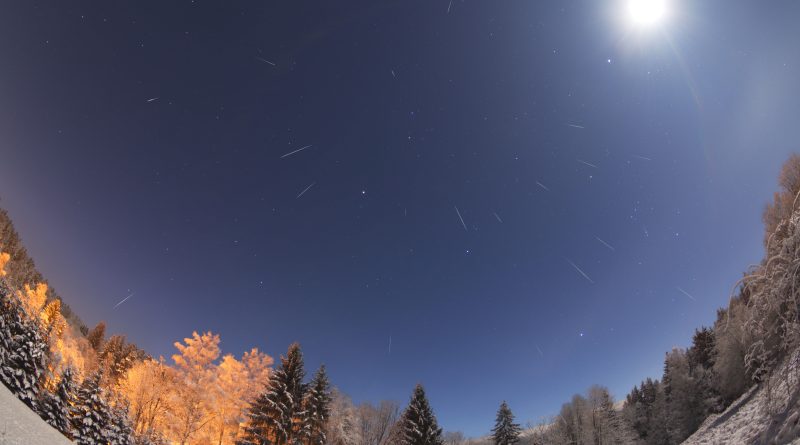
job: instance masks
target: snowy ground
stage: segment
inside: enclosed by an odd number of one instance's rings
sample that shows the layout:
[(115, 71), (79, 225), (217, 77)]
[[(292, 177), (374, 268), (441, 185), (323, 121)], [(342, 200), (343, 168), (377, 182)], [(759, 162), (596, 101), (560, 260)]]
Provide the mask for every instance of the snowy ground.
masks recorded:
[(781, 366), (770, 382), (771, 387), (769, 391), (766, 385), (752, 388), (748, 391), (721, 414), (711, 416), (705, 420), (697, 432), (686, 440), (683, 445), (741, 444), (776, 445), (790, 444), (800, 445), (800, 380), (800, 354), (796, 353), (791, 360)]
[(4, 385), (0, 383), (0, 445), (74, 445), (60, 433), (45, 422), (12, 394)]

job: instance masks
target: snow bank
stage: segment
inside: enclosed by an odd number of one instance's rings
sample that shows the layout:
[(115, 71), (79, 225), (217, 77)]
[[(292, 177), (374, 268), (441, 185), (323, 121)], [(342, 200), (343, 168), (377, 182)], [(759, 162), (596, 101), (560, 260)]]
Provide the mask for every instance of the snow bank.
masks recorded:
[(787, 444), (800, 445), (800, 350), (776, 370), (768, 383), (753, 387), (732, 404), (722, 413), (709, 416), (695, 433), (682, 443), (686, 445), (738, 444), (779, 445)]
[(71, 441), (67, 440), (62, 434), (45, 422), (12, 394), (4, 385), (0, 383), (0, 445), (73, 445)]

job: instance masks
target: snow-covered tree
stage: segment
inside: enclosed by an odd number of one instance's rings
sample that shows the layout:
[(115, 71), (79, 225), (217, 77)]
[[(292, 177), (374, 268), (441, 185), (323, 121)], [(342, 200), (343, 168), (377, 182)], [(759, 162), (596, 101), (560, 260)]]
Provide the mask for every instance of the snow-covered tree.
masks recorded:
[(409, 404), (404, 412), (400, 422), (401, 423), (402, 441), (402, 445), (443, 445), (442, 430), (438, 425), (437, 421), (426, 397), (424, 389), (421, 384), (417, 384), (415, 388)]
[(241, 360), (237, 360), (232, 354), (226, 354), (216, 368), (215, 381), (213, 388), (208, 394), (215, 414), (207, 429), (207, 439), (218, 445), (226, 445), (233, 444), (239, 433), (240, 424), (244, 421), (244, 414), (253, 396), (262, 392), (269, 378), (269, 366), (273, 363), (273, 359), (254, 348), (243, 355)]
[(443, 434), (444, 445), (464, 445), (468, 440), (465, 436), (461, 431), (448, 431)]
[(362, 420), (359, 411), (354, 405), (351, 399), (347, 396), (334, 388), (332, 396), (330, 417), (326, 427), (327, 440), (330, 445), (361, 445), (363, 440), (361, 424)]
[(500, 406), (497, 413), (495, 426), (492, 430), (492, 437), (495, 445), (512, 445), (518, 442), (521, 430), (519, 424), (514, 423), (514, 417), (512, 412), (505, 401), (503, 401)]
[(128, 342), (125, 336), (121, 335), (114, 335), (105, 342), (99, 355), (100, 362), (104, 368), (104, 374), (106, 387), (113, 387), (117, 385), (119, 381), (134, 364), (145, 359), (147, 354), (132, 343)]
[(172, 393), (170, 416), (168, 423), (172, 440), (183, 445), (189, 442), (209, 421), (214, 415), (209, 396), (215, 377), (215, 370), (214, 361), (220, 356), (219, 336), (208, 332), (201, 335), (193, 331), (193, 337), (184, 339), (184, 344), (177, 342), (173, 345), (181, 352), (172, 356), (177, 366), (178, 381)]
[(37, 412), (37, 404), (42, 378), (46, 369), (46, 354), (48, 349), (41, 332), (37, 321), (26, 314), (20, 302), (11, 292), (4, 280), (0, 280), (0, 380), (23, 402)]
[(110, 410), (110, 422), (108, 426), (109, 432), (109, 436), (108, 445), (132, 445), (134, 442), (133, 428), (128, 413), (128, 409), (126, 405), (123, 404)]
[(286, 357), (281, 356), (281, 366), (271, 374), (265, 391), (251, 404), (247, 415), (248, 419), (245, 427), (243, 436), (238, 443), (244, 445), (262, 445), (267, 444), (282, 445), (293, 444), (297, 438), (303, 416), (303, 408), (302, 404), (305, 387), (302, 382), (305, 374), (302, 355), (299, 344), (295, 343), (289, 347)]
[(172, 393), (177, 383), (177, 373), (175, 369), (167, 365), (162, 361), (146, 360), (138, 363), (127, 372), (119, 387), (119, 391), (129, 403), (129, 411), (134, 433), (139, 441), (146, 439), (157, 443), (166, 430), (167, 414), (171, 407)]
[(743, 321), (746, 317), (747, 309), (741, 301), (741, 297), (734, 297), (729, 307), (718, 311), (717, 320), (714, 327), (715, 335), (713, 375), (712, 386), (721, 398), (722, 406), (727, 406), (743, 394), (750, 384), (747, 374), (744, 361), (747, 349), (746, 337), (743, 326)]
[(39, 403), (39, 414), (45, 421), (69, 438), (72, 438), (72, 430), (70, 420), (70, 409), (75, 400), (76, 395), (76, 391), (72, 368), (67, 367), (61, 374), (59, 381), (53, 392), (44, 392)]
[(24, 291), (17, 291), (17, 297), (21, 303), (24, 314), (31, 320), (38, 322), (40, 313), (44, 307), (47, 300), (48, 285), (44, 283), (39, 283), (32, 287), (27, 284), (24, 287)]
[(315, 374), (307, 389), (303, 401), (303, 411), (299, 437), (305, 445), (323, 445), (327, 444), (325, 427), (329, 418), (331, 398), (330, 391), (330, 384), (323, 364)]
[(664, 373), (662, 381), (667, 407), (667, 421), (671, 440), (676, 443), (680, 443), (695, 431), (709, 411), (705, 405), (706, 392), (701, 383), (690, 369), (689, 358), (684, 350), (676, 348), (666, 355)]
[(110, 442), (113, 436), (111, 427), (112, 421), (112, 412), (105, 400), (100, 383), (102, 377), (100, 372), (96, 372), (85, 379), (76, 393), (75, 402), (71, 409), (70, 416), (74, 440), (79, 445), (87, 445), (106, 444)]

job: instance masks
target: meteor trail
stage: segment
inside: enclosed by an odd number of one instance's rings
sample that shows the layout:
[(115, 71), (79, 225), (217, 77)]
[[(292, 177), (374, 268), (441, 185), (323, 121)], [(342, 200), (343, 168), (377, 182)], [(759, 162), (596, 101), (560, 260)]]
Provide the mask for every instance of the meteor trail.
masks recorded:
[(595, 235), (596, 240), (608, 248), (612, 251), (615, 251), (615, 248), (608, 243), (596, 236)]
[(694, 301), (696, 301), (696, 299), (690, 294), (684, 290), (680, 287), (676, 287), (677, 290), (685, 295), (689, 298)]
[(115, 305), (113, 309), (115, 309), (126, 301), (134, 295), (134, 293), (132, 293), (130, 294)]
[(255, 59), (268, 64), (272, 66), (276, 66), (276, 64), (275, 63), (258, 56), (256, 56)]
[(299, 198), (315, 185), (315, 182), (312, 182), (311, 184), (298, 194), (296, 198)]
[(536, 181), (536, 184), (543, 189), (547, 191), (550, 191), (550, 189), (546, 186), (541, 183), (542, 182)]
[(582, 270), (573, 262), (567, 258), (565, 258), (567, 262), (581, 274), (587, 280), (594, 285), (594, 281)]
[(577, 159), (577, 161), (588, 166), (598, 169), (596, 168), (600, 168), (599, 167), (591, 163), (584, 161), (580, 159)]
[(305, 146), (300, 148), (285, 154), (280, 157), (281, 159), (292, 155), (308, 148), (312, 147), (312, 145), (307, 145)]
[(466, 226), (464, 221), (457, 206), (454, 206), (456, 212), (465, 231), (468, 231), (467, 226)]

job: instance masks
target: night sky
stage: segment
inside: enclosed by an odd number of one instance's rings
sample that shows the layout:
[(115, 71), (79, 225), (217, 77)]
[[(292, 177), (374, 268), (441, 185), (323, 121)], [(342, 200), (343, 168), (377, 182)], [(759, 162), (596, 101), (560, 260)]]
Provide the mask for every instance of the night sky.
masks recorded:
[(442, 426), (476, 436), (490, 431), (499, 402), (505, 399), (522, 423), (556, 413), (563, 402), (594, 383), (606, 384), (618, 399), (643, 378), (660, 376), (666, 350), (688, 345), (694, 328), (712, 323), (744, 269), (762, 258), (761, 209), (776, 189), (779, 167), (800, 141), (800, 4), (796, 2), (671, 1), (667, 16), (654, 26), (632, 25), (624, 1), (360, 1), (222, 2), (198, 1), (76, 2), (5, 1), (0, 25), (0, 196), (43, 274), (90, 327), (101, 319), (155, 356), (173, 354), (172, 343), (198, 330), (220, 333), (223, 351), (240, 354), (254, 345), (276, 357), (293, 341), (301, 341), (309, 370), (326, 362), (334, 384), (358, 401), (392, 399), (405, 404), (415, 383), (423, 382)]

